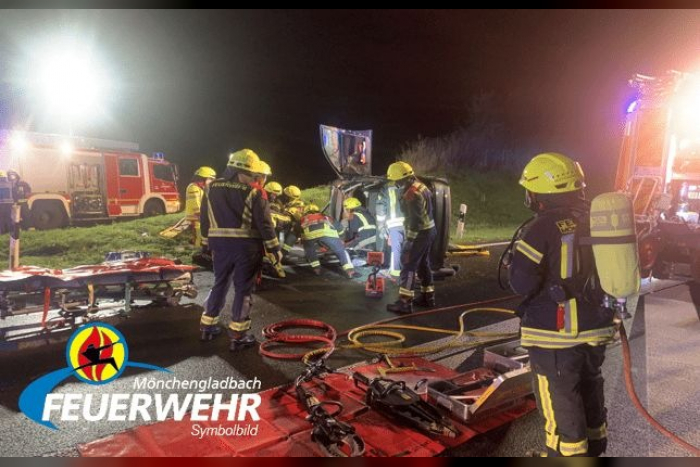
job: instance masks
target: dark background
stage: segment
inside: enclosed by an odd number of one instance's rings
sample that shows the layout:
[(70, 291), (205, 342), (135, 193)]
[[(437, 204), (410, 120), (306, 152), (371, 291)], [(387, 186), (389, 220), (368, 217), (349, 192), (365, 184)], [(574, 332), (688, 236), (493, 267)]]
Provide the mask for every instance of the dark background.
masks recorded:
[(408, 140), (448, 133), (470, 117), (467, 107), (475, 95), (489, 93), (504, 124), (504, 136), (526, 154), (556, 149), (582, 161), (590, 177), (608, 180), (614, 172), (625, 108), (634, 97), (626, 82), (633, 73), (659, 74), (670, 68), (693, 72), (700, 64), (700, 12), (692, 10), (589, 10), (373, 11), (105, 10), (0, 10), (0, 107), (0, 127), (23, 127), (35, 131), (67, 133), (67, 122), (44, 117), (39, 107), (27, 105), (32, 93), (23, 86), (16, 69), (36, 42), (71, 33), (92, 43), (108, 66), (115, 85), (103, 117), (73, 125), (75, 134), (139, 142), (144, 152), (163, 151), (168, 158), (180, 164), (185, 180), (196, 166), (207, 164), (221, 170), (229, 151), (249, 146), (270, 163), (279, 181), (305, 186), (326, 182), (334, 177), (319, 148), (318, 123), (374, 130), (374, 173), (382, 173)]

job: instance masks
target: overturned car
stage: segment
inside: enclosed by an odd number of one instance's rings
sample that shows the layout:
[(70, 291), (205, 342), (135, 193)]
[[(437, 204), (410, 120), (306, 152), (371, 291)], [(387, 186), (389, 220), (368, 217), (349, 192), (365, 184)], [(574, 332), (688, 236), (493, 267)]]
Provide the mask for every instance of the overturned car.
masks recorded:
[[(324, 212), (338, 222), (343, 218), (343, 201), (350, 197), (356, 197), (376, 218), (378, 201), (382, 192), (390, 182), (383, 176), (372, 175), (372, 130), (356, 131), (321, 125), (320, 129), (321, 145), (325, 156), (339, 178), (331, 183), (330, 198)], [(446, 263), (446, 255), (450, 239), (451, 201), (450, 187), (447, 180), (435, 177), (421, 176), (420, 180), (427, 185), (433, 194), (435, 224), (438, 234), (431, 252), (431, 264), (437, 277), (454, 275), (455, 269)], [(383, 250), (385, 242), (378, 238), (378, 249)]]

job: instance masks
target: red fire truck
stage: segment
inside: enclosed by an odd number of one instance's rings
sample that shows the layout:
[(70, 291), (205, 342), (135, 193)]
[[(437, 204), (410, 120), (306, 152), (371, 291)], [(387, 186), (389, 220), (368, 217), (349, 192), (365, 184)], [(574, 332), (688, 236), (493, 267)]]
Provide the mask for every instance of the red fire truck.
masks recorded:
[(98, 139), (23, 132), (0, 131), (0, 170), (13, 170), (32, 187), (25, 224), (41, 229), (61, 228), (72, 223), (135, 216), (150, 216), (180, 211), (181, 204), (177, 188), (177, 167), (165, 160), (160, 153), (151, 157), (139, 152), (138, 144)]
[(677, 265), (690, 265), (690, 271), (696, 280), (700, 280), (700, 130), (700, 77), (691, 74), (672, 71), (657, 77), (634, 75), (629, 84), (637, 90), (637, 98), (628, 106), (626, 125), (616, 178), (616, 189), (628, 192), (632, 198), (639, 241), (642, 275), (666, 278), (674, 274)]

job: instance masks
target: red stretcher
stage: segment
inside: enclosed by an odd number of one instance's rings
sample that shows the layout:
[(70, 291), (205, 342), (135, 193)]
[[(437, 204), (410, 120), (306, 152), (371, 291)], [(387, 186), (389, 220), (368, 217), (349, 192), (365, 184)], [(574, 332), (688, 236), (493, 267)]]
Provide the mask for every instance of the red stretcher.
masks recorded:
[[(179, 264), (172, 260), (154, 257), (147, 257), (121, 261), (115, 261), (94, 265), (86, 265), (65, 269), (53, 269), (30, 266), (22, 266), (12, 270), (0, 271), (0, 319), (34, 313), (42, 313), (41, 328), (46, 330), (55, 325), (63, 325), (67, 321), (75, 322), (76, 317), (84, 316), (99, 311), (101, 299), (124, 300), (124, 314), (129, 312), (132, 300), (140, 299), (171, 306), (178, 304), (181, 296), (196, 297), (197, 291), (194, 286), (192, 273), (198, 267)], [(49, 325), (48, 320), (49, 310), (58, 308), (59, 319)], [(5, 338), (9, 328), (4, 328), (0, 334), (0, 342)]]

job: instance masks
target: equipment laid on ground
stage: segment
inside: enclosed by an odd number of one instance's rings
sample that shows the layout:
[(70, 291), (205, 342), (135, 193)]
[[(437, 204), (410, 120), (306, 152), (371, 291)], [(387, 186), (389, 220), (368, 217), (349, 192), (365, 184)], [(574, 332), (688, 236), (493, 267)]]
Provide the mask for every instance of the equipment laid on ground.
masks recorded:
[(191, 223), (186, 217), (182, 217), (177, 223), (159, 232), (159, 236), (166, 239), (172, 239), (191, 228)]
[(365, 286), (365, 296), (372, 298), (379, 298), (383, 297), (385, 288), (385, 279), (377, 276), (384, 263), (384, 252), (376, 252), (372, 251), (367, 253), (367, 265), (371, 266), (372, 270), (367, 279)]
[(428, 384), (428, 398), (437, 405), (446, 408), (458, 420), (467, 423), (482, 419), (523, 403), (532, 392), (531, 374), (527, 350), (520, 346), (520, 340), (489, 347), (484, 350), (483, 366), (447, 380), (436, 381)]
[(3, 170), (12, 169), (32, 188), (26, 201), (28, 210), (24, 223), (39, 229), (61, 228), (77, 221), (90, 221), (142, 215), (146, 216), (178, 212), (181, 206), (177, 186), (177, 167), (164, 159), (161, 152), (150, 156), (139, 152), (138, 144), (116, 141), (26, 132), (0, 131), (0, 166)]
[(366, 402), (368, 406), (390, 418), (428, 434), (453, 438), (461, 433), (433, 406), (422, 400), (419, 395), (406, 386), (406, 382), (382, 378), (375, 378), (371, 380), (360, 372), (353, 372), (353, 379), (357, 387), (366, 391)]
[[(122, 314), (129, 314), (133, 300), (143, 300), (170, 306), (177, 305), (183, 295), (192, 298), (196, 297), (197, 291), (192, 281), (192, 273), (197, 266), (182, 265), (168, 259), (138, 256), (145, 252), (113, 252), (108, 255), (115, 259), (119, 256), (137, 255), (136, 258), (110, 261), (97, 265), (80, 266), (68, 269), (58, 270), (28, 266), (22, 266), (13, 271), (0, 271), (0, 318), (37, 313), (42, 313), (42, 317), (39, 332), (47, 332), (55, 328), (79, 324), (80, 320), (86, 321), (102, 307), (102, 300), (111, 304), (123, 302)], [(22, 334), (14, 334), (15, 328), (4, 328), (0, 340), (27, 337)], [(49, 319), (49, 311), (58, 309), (56, 318)]]
[[(338, 420), (337, 418), (343, 411), (342, 403), (335, 401), (320, 401), (310, 390), (305, 388), (304, 384), (334, 371), (325, 365), (325, 360), (321, 358), (306, 364), (306, 369), (297, 379), (295, 383), (295, 390), (298, 400), (309, 414), (307, 419), (313, 426), (311, 434), (311, 438), (327, 457), (358, 457), (363, 455), (365, 450), (365, 443), (350, 424)], [(327, 407), (336, 407), (332, 412), (327, 411)]]
[(463, 245), (449, 244), (447, 251), (447, 254), (453, 256), (490, 256), (490, 252), (486, 246), (474, 245)]

